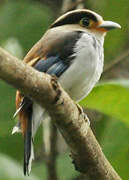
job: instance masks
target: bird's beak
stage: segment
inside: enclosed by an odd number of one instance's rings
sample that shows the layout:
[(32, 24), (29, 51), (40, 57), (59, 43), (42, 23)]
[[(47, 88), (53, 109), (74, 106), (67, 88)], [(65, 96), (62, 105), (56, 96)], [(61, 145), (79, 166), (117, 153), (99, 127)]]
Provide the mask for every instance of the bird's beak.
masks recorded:
[(104, 21), (97, 27), (101, 29), (101, 28), (105, 30), (106, 31), (107, 31), (117, 28), (121, 28), (121, 26), (117, 23), (110, 21)]

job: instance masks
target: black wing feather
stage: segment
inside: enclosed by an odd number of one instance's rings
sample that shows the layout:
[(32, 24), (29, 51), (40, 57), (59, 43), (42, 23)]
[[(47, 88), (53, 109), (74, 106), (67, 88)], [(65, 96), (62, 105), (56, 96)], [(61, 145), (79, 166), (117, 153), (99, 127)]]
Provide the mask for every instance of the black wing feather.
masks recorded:
[(58, 56), (53, 56), (51, 57), (50, 57), (45, 60), (42, 59), (37, 62), (34, 67), (35, 69), (41, 72), (47, 72), (50, 67), (54, 64), (58, 62), (59, 58), (58, 60)]
[(23, 98), (26, 99), (23, 101), (27, 100), (26, 101), (24, 108), (28, 109), (27, 110), (26, 113), (27, 111), (28, 118), (27, 129), (24, 136), (24, 175), (27, 175), (25, 174), (29, 175), (30, 171), (29, 173), (30, 169), (29, 171), (29, 163), (31, 163), (30, 160), (31, 157), (33, 152), (33, 146), (32, 131), (32, 103), (30, 103), (30, 101), (27, 97)]

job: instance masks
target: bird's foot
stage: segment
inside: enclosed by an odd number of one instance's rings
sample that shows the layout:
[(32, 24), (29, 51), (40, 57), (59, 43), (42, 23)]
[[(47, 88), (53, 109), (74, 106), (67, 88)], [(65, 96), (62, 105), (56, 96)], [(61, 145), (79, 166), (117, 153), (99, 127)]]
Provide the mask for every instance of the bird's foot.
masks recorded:
[(82, 115), (82, 119), (83, 117), (86, 122), (87, 122), (88, 126), (90, 126), (90, 121), (88, 117), (85, 112), (84, 112), (82, 107), (77, 103), (75, 102), (80, 114)]

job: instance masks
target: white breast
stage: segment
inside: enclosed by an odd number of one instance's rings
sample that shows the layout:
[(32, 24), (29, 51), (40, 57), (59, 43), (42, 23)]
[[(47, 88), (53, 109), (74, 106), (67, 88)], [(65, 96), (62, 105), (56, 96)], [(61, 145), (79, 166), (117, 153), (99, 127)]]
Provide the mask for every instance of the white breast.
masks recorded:
[(73, 100), (79, 101), (89, 94), (88, 93), (92, 90), (96, 83), (99, 79), (101, 75), (103, 67), (103, 39), (99, 41), (100, 40), (94, 39), (96, 38), (91, 35), (86, 33), (83, 33), (83, 34), (79, 40), (76, 44), (74, 49), (74, 53), (73, 56), (75, 55), (76, 57), (73, 62), (73, 63), (65, 72), (60, 78), (59, 81), (64, 89), (66, 90)]

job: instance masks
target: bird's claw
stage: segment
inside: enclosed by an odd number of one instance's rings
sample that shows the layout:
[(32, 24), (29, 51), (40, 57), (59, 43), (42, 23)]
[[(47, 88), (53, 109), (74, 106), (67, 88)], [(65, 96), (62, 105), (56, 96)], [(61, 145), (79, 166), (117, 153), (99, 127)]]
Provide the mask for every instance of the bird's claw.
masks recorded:
[(77, 109), (78, 107), (79, 112), (83, 119), (87, 122), (88, 126), (90, 126), (90, 121), (88, 117), (85, 112), (84, 112), (82, 107), (77, 103), (76, 102)]

